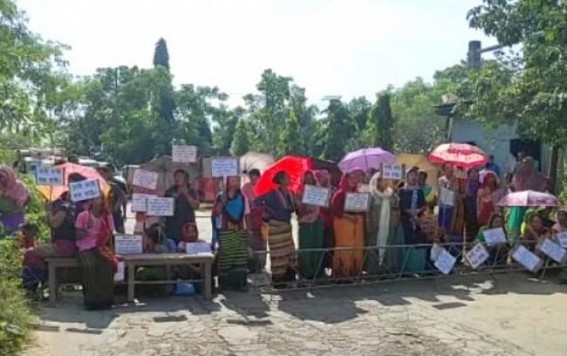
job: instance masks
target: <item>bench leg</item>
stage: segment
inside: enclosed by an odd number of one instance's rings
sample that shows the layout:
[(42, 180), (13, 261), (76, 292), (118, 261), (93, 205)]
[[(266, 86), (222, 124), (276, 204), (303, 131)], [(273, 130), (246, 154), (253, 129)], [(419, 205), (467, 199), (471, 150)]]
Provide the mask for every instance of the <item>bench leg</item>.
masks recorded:
[(49, 302), (51, 305), (55, 305), (57, 300), (57, 268), (55, 264), (56, 263), (48, 263), (48, 278), (49, 298)]
[(127, 294), (128, 302), (134, 302), (135, 298), (135, 268), (135, 264), (131, 263), (127, 263), (127, 273), (128, 277), (127, 288)]
[(203, 285), (203, 297), (207, 300), (211, 300), (212, 298), (212, 263), (208, 262), (206, 263), (201, 264), (201, 268), (202, 272), (201, 274), (203, 279), (202, 283)]

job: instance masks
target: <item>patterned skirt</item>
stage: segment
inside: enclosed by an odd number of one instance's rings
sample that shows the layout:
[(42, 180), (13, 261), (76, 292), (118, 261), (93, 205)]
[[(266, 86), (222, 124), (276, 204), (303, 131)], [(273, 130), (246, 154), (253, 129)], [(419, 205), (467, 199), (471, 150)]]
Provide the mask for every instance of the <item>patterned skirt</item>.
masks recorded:
[(219, 247), (217, 256), (218, 262), (218, 275), (220, 287), (241, 288), (246, 286), (247, 282), (248, 249), (247, 242), (247, 232), (244, 230), (226, 230), (219, 233)]
[(296, 265), (295, 248), (292, 233), (292, 228), (291, 223), (274, 220), (269, 220), (269, 233), (268, 240), (270, 252), (271, 272), (273, 281), (290, 281), (295, 278), (295, 263)]

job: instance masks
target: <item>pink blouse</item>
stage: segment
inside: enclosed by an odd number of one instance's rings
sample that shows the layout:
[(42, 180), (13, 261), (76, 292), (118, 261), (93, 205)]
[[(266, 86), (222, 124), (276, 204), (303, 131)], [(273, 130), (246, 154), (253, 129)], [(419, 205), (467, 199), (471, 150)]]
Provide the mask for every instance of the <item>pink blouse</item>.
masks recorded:
[[(96, 217), (89, 212), (91, 211), (82, 211), (77, 217), (75, 224), (75, 228), (82, 230), (86, 230), (86, 235), (81, 239), (77, 239), (76, 244), (80, 252), (81, 251), (85, 251), (97, 247), (97, 243), (99, 238), (103, 232), (103, 222), (102, 217)], [(108, 213), (107, 218), (107, 223), (112, 232), (114, 233), (115, 227), (112, 215)]]

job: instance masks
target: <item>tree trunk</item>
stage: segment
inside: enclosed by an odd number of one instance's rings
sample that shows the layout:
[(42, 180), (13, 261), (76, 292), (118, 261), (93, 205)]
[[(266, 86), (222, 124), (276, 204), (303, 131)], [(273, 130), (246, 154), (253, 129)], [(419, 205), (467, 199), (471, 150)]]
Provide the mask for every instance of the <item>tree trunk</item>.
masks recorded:
[(559, 159), (559, 147), (555, 145), (551, 147), (551, 153), (549, 171), (549, 182), (551, 193), (556, 194), (557, 182), (558, 161)]

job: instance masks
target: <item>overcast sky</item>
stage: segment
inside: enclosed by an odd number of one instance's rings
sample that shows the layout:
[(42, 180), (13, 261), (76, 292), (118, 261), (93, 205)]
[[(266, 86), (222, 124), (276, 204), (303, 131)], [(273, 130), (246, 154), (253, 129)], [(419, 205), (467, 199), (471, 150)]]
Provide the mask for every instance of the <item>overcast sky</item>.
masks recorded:
[(271, 68), (279, 74), (293, 77), (299, 85), (305, 87), (310, 101), (318, 104), (325, 95), (340, 95), (345, 99), (364, 95), (373, 101), (375, 93), (391, 85), (400, 86), (419, 75), (429, 81), (435, 71), (454, 64), (465, 58), (468, 40), (479, 39), (487, 46), (495, 41), (470, 29), (466, 20), (466, 12), (482, 0), (201, 0), (19, 0), (20, 7), (27, 12), (32, 30), (46, 38), (70, 45), (72, 49), (66, 53), (72, 74), (83, 75), (92, 74), (96, 68), (123, 65), (151, 66), (154, 47), (160, 36), (167, 40), (175, 83), (193, 83), (199, 85), (216, 85), (232, 97), (231, 103), (239, 105), (241, 96), (254, 91), (264, 69)]

